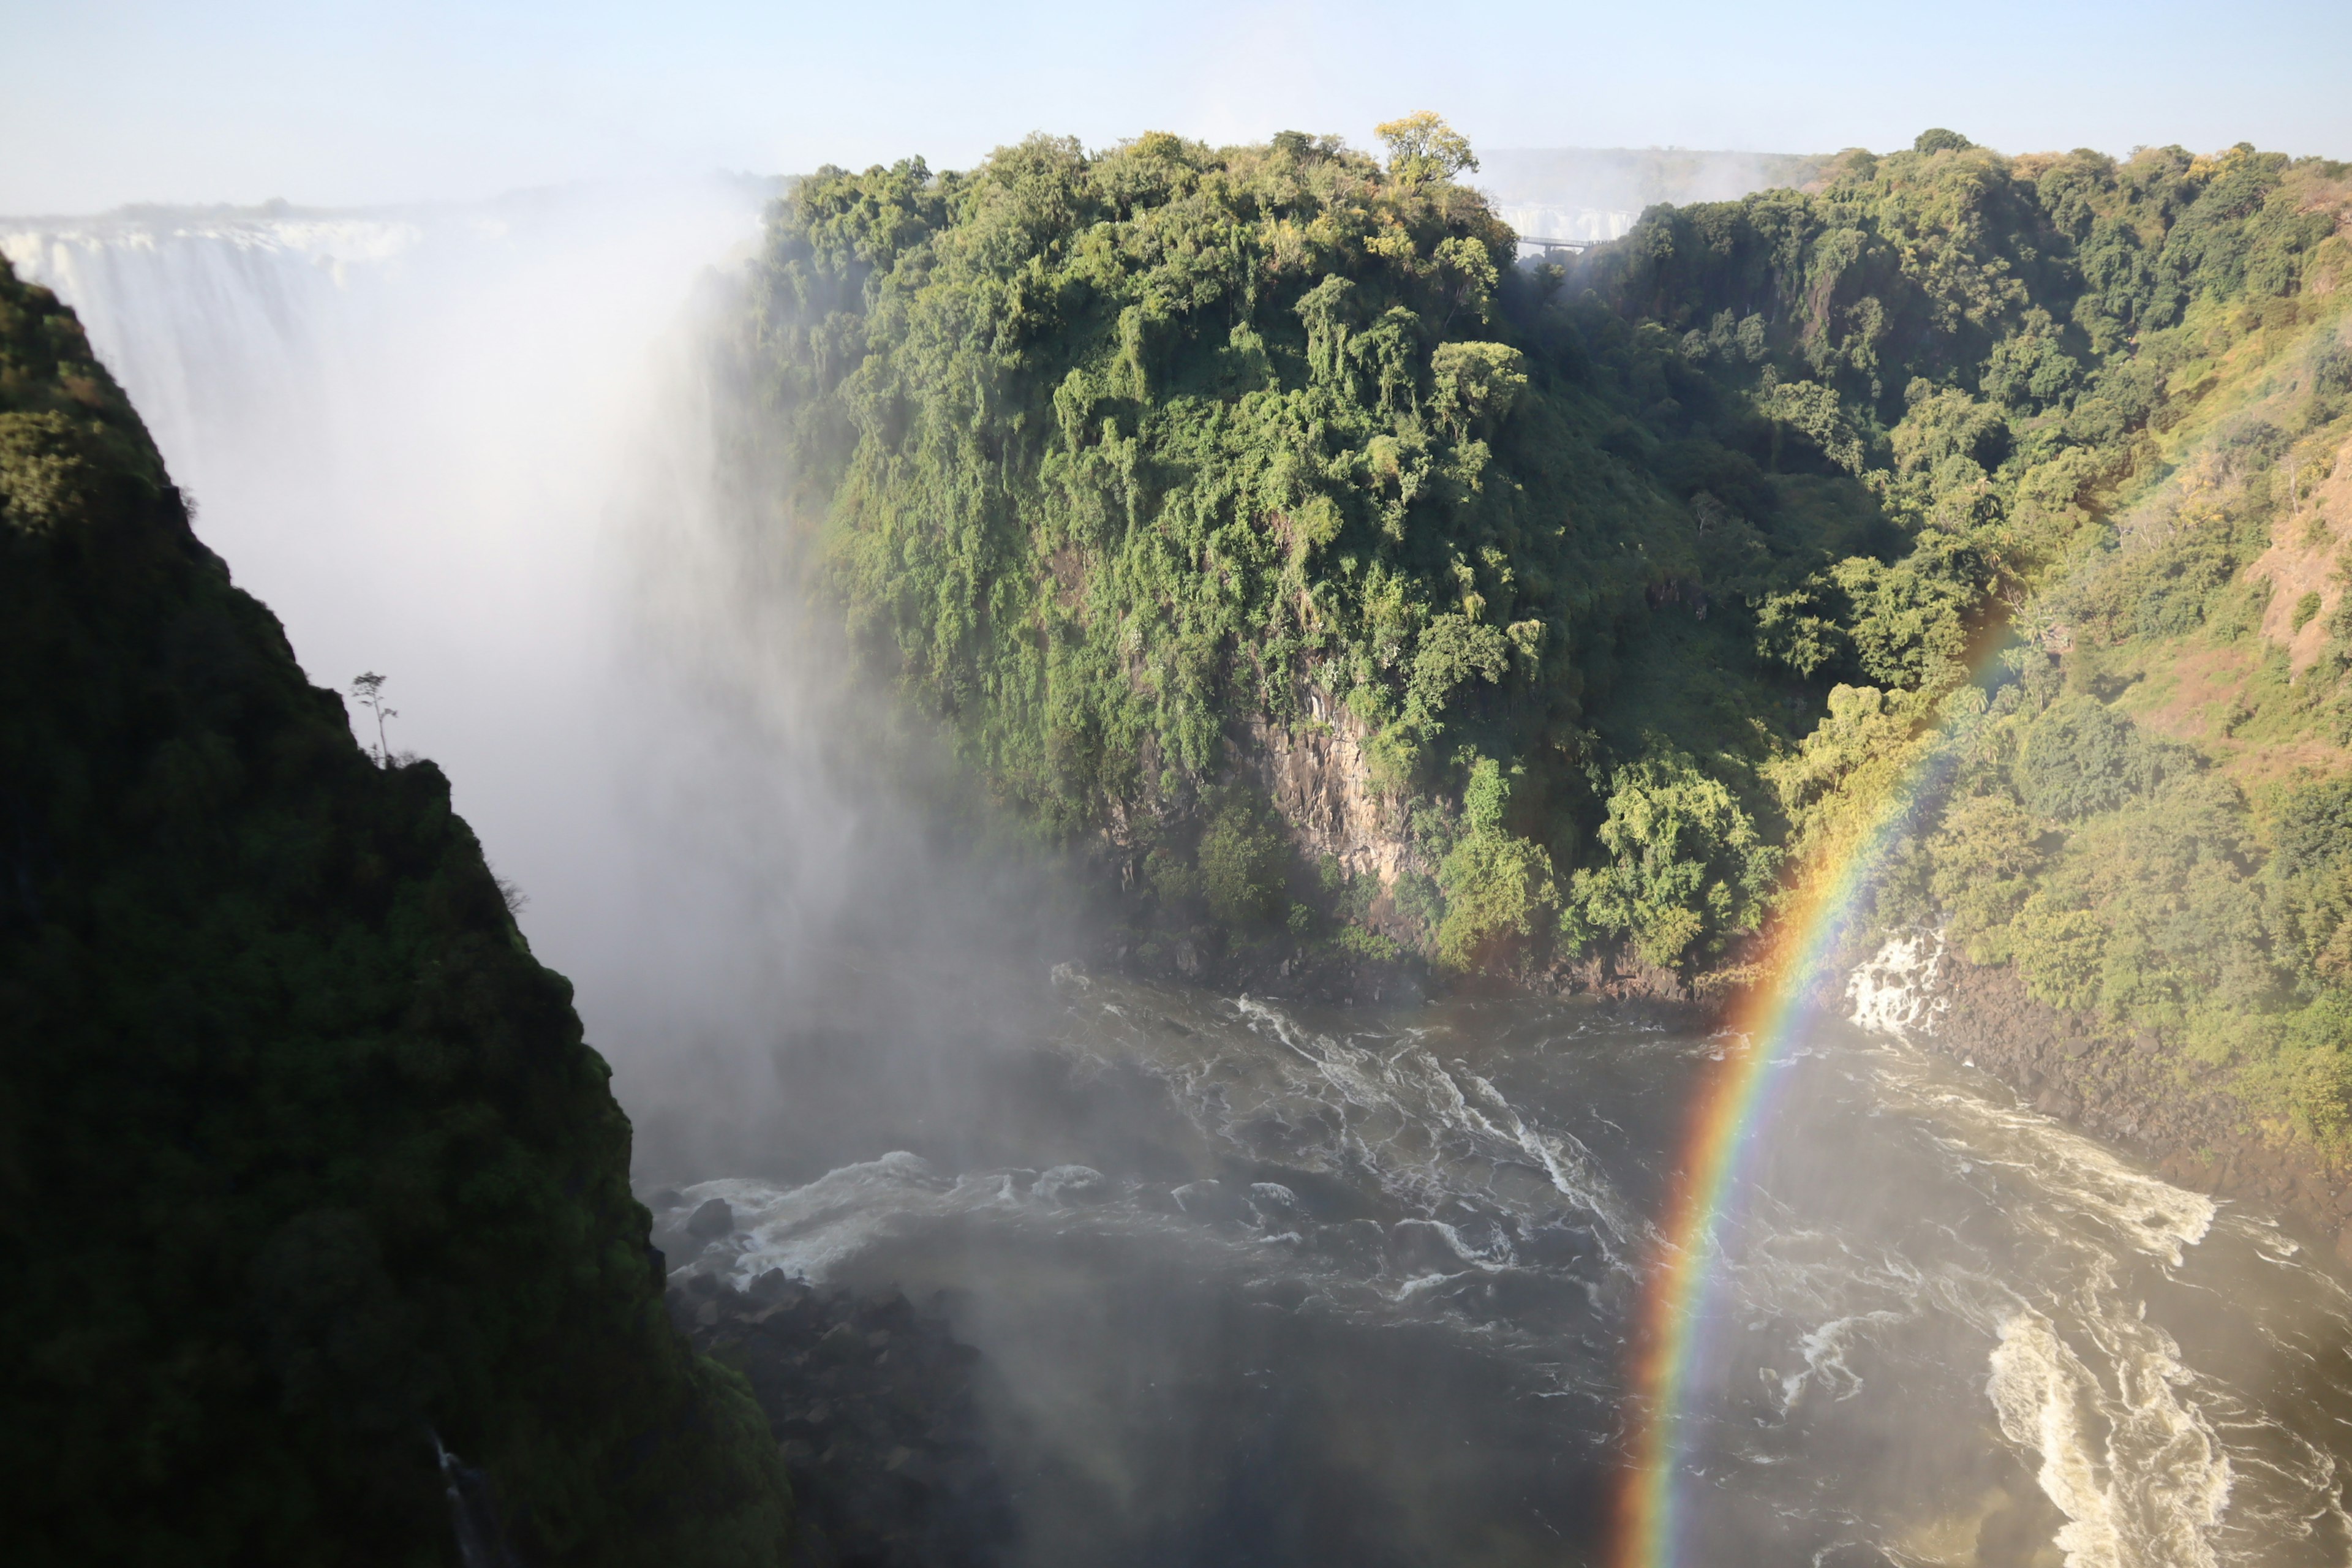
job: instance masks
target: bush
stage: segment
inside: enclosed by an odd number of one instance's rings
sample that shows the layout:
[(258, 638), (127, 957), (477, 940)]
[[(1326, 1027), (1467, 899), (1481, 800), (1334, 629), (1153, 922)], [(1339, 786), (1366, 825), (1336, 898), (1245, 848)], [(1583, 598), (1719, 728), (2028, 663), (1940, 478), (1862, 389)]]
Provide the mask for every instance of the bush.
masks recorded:
[(1269, 925), (1284, 910), (1287, 847), (1257, 803), (1235, 790), (1215, 808), (1201, 838), (1197, 855), (1201, 890), (1212, 917), (1231, 930), (1248, 931)]
[(1504, 968), (1547, 933), (1560, 901), (1549, 857), (1539, 846), (1489, 826), (1466, 834), (1442, 863), (1437, 881), (1444, 893), (1444, 911), (1435, 935), (1438, 961), (1453, 969)]
[(2013, 772), (2020, 795), (2028, 809), (2045, 818), (2069, 821), (2115, 808), (2154, 789), (2167, 778), (2195, 769), (2199, 761), (2189, 748), (2147, 737), (2127, 718), (2086, 694), (2074, 694), (2053, 704), (2028, 730)]
[(1778, 858), (1726, 785), (1702, 773), (1691, 759), (1671, 752), (1619, 768), (1597, 837), (1612, 859), (1598, 868), (1577, 871), (1572, 896), (1582, 919), (1595, 931), (1623, 936), (1643, 961), (1665, 969), (1690, 958), (1705, 933), (1756, 930)]
[(1948, 918), (1948, 933), (1979, 963), (2003, 963), (2011, 956), (2007, 928), (2032, 890), (2033, 877), (2045, 861), (2032, 818), (2006, 794), (1973, 796), (1957, 803), (1945, 815), (1942, 829), (1928, 845), (1933, 866), (1931, 887), (1937, 903)]

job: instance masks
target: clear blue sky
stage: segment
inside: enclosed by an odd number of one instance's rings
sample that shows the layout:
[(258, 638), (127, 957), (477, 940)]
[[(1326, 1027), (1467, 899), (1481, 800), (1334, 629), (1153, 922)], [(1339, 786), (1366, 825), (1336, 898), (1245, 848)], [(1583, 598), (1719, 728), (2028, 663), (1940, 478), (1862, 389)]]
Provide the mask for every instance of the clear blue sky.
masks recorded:
[(1075, 133), (1097, 145), (1150, 128), (1232, 140), (1296, 126), (1369, 143), (1374, 121), (1414, 108), (1438, 109), (1484, 147), (1640, 144), (1790, 152), (1902, 145), (1922, 126), (1945, 123), (2002, 150), (2172, 142), (2207, 150), (2237, 142), (2352, 159), (2352, 0), (1950, 5), (1580, 3), (1236, 5), (1216, 0), (1134, 7), (1034, 0), (948, 6), (917, 3), (534, 3), (0, 0), (9, 88), (0, 98), (0, 213), (87, 211), (131, 200), (348, 203), (481, 195), (521, 185), (724, 167), (774, 173), (919, 153), (957, 166), (1035, 128)]

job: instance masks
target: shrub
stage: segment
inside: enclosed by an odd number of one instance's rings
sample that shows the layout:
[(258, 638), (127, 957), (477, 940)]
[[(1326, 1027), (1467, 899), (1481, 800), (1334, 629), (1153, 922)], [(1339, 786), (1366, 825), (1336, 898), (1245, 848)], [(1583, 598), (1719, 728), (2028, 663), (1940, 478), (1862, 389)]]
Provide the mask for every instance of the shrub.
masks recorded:
[(1691, 759), (1671, 752), (1619, 768), (1597, 838), (1612, 858), (1601, 868), (1578, 871), (1573, 879), (1573, 899), (1583, 919), (1595, 931), (1622, 935), (1643, 961), (1664, 968), (1684, 963), (1705, 932), (1756, 930), (1778, 858), (1726, 785), (1702, 773)]
[(1540, 846), (1487, 826), (1466, 834), (1442, 863), (1438, 878), (1445, 909), (1435, 936), (1440, 963), (1458, 970), (1504, 966), (1546, 933), (1560, 901), (1549, 858)]
[(1201, 890), (1212, 917), (1232, 930), (1251, 930), (1269, 924), (1283, 911), (1287, 847), (1255, 801), (1236, 790), (1228, 795), (1213, 812), (1201, 837), (1197, 856)]
[(2147, 738), (2127, 718), (2086, 694), (2074, 694), (2053, 704), (2028, 731), (2013, 772), (2020, 795), (2028, 808), (2042, 817), (2069, 821), (2119, 806), (2131, 798), (2150, 792), (2167, 777), (2194, 769), (2198, 760), (2188, 748)]

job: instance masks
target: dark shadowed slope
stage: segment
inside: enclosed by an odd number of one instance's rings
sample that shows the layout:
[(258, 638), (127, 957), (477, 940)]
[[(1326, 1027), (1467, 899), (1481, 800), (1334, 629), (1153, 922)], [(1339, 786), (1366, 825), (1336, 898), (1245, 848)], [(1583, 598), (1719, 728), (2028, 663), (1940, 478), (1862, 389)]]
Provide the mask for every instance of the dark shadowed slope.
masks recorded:
[(630, 1131), (572, 1007), (570, 984), (533, 961), (439, 770), (422, 761), (380, 768), (352, 742), (338, 699), (305, 683), (277, 623), (195, 539), (153, 447), (67, 310), (0, 265), (0, 1506), (15, 1562), (450, 1562), (458, 1555), (433, 1434), (482, 1473), (515, 1555), (530, 1563), (774, 1562), (786, 1507), (776, 1456), (739, 1384), (688, 1352), (661, 1314), (659, 1267), (626, 1183)]

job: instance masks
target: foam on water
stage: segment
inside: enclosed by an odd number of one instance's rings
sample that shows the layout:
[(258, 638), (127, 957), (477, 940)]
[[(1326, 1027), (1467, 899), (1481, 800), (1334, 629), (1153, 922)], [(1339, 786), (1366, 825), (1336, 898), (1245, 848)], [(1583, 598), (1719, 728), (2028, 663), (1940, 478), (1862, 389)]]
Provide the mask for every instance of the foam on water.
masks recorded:
[[(1972, 1087), (1914, 1051), (1886, 1047), (1867, 1058), (1874, 1101), (1915, 1119), (1958, 1177), (1990, 1184), (2025, 1252), (1997, 1298), (1979, 1300), (1968, 1315), (1995, 1312), (1986, 1388), (2005, 1437), (2034, 1457), (2041, 1489), (2068, 1520), (2057, 1541), (2071, 1568), (2151, 1568), (2218, 1563), (2237, 1473), (2220, 1426), (2239, 1401), (2185, 1362), (2179, 1342), (2148, 1316), (2148, 1288), (2174, 1278), (2212, 1232), (2220, 1208), (2212, 1198), (2169, 1184), (2003, 1093)], [(1854, 1022), (1899, 1037), (1934, 1030), (1937, 1011), (1925, 996), (1942, 955), (1937, 939), (1916, 933), (1889, 942), (1848, 988)], [(2300, 1475), (2266, 1463), (2287, 1490), (2332, 1497), (2332, 1468), (2305, 1467)]]
[[(1536, 1212), (1525, 1199), (1499, 1191), (1490, 1173), (1497, 1164), (1528, 1164), (1543, 1173), (1554, 1193), (1600, 1223), (1611, 1242), (1622, 1243), (1643, 1229), (1582, 1142), (1565, 1130), (1531, 1123), (1489, 1080), (1461, 1067), (1448, 1068), (1415, 1033), (1379, 1047), (1345, 1041), (1303, 1026), (1284, 1007), (1244, 995), (1231, 1003), (1236, 1016), (1252, 1032), (1278, 1043), (1306, 1071), (1286, 1065), (1277, 1086), (1313, 1108), (1331, 1113), (1338, 1129), (1334, 1152), (1377, 1173), (1383, 1185), (1402, 1197), (1434, 1205), (1465, 1195), (1467, 1188), (1521, 1215)], [(1197, 1086), (1209, 1080), (1205, 1070), (1192, 1079)], [(1205, 1107), (1209, 1101), (1196, 1092), (1192, 1102)]]
[[(2205, 1370), (2168, 1316), (2218, 1288), (2207, 1248), (2226, 1244), (2279, 1283), (2266, 1302), (2229, 1309), (2232, 1334), (2263, 1336), (2299, 1384), (2347, 1384), (2350, 1300), (2271, 1226), (2167, 1183), (1899, 1041), (1824, 1035), (1800, 1058), (1816, 1088), (1790, 1137), (1873, 1141), (1853, 1157), (1936, 1173), (1931, 1204), (1823, 1205), (1801, 1171), (1760, 1173), (1722, 1256), (1721, 1394), (1701, 1413), (1704, 1453), (1689, 1471), (1727, 1530), (1787, 1529), (1827, 1552), (1842, 1542), (1906, 1562), (1971, 1561), (1979, 1521), (1964, 1492), (1935, 1502), (1862, 1485), (1877, 1464), (1936, 1463), (1980, 1441), (2014, 1468), (1983, 1496), (2038, 1491), (2050, 1511), (2037, 1527), (2071, 1568), (2231, 1568), (2275, 1562), (2291, 1542), (2313, 1563), (2352, 1537), (2331, 1448), (2347, 1441), (2234, 1372)], [(796, 1188), (727, 1180), (694, 1186), (688, 1200), (727, 1199), (739, 1230), (698, 1263), (744, 1284), (772, 1267), (817, 1280), (841, 1277), (860, 1256), (951, 1225), (964, 1248), (996, 1232), (1145, 1246), (1208, 1279), (1289, 1284), (1276, 1299), (1356, 1322), (1433, 1327), (1523, 1368), (1527, 1394), (1577, 1426), (1576, 1444), (1608, 1443), (1621, 1391), (1612, 1316), (1595, 1280), (1623, 1278), (1644, 1222), (1604, 1168), (1640, 1141), (1589, 1145), (1562, 1122), (1589, 1070), (1703, 1057), (1709, 1043), (1602, 1026), (1590, 1054), (1562, 1045), (1580, 1025), (1533, 1016), (1540, 1038), (1498, 1057), (1481, 1015), (1443, 1012), (1318, 1029), (1287, 1006), (1069, 974), (1056, 1047), (1080, 1076), (1134, 1071), (1165, 1088), (1169, 1110), (1233, 1163), (1226, 1176), (1166, 1184), (1103, 1164), (948, 1173), (907, 1152), (845, 1166)], [(1602, 1250), (1587, 1265), (1548, 1260), (1531, 1238), (1574, 1220)], [(1379, 1222), (1336, 1217), (1307, 1174), (1389, 1205)], [(1568, 1075), (1531, 1088), (1523, 1062), (1549, 1049)], [(1923, 946), (1881, 973), (1918, 974), (1930, 958)], [(1919, 1015), (1891, 982), (1876, 994), (1900, 1016)], [(1905, 1458), (1885, 1450), (1888, 1432), (1921, 1434)]]
[(2218, 1563), (2211, 1538), (2223, 1517), (2231, 1489), (2231, 1468), (2202, 1412), (2180, 1394), (2193, 1380), (2160, 1331), (2116, 1337), (2112, 1319), (2102, 1322), (2116, 1387), (2106, 1385), (2044, 1314), (2025, 1310), (2005, 1323), (1991, 1356), (1988, 1392), (2007, 1437), (2041, 1456), (2037, 1478), (2044, 1492), (2068, 1519), (2056, 1539), (2070, 1568), (2207, 1568)]

